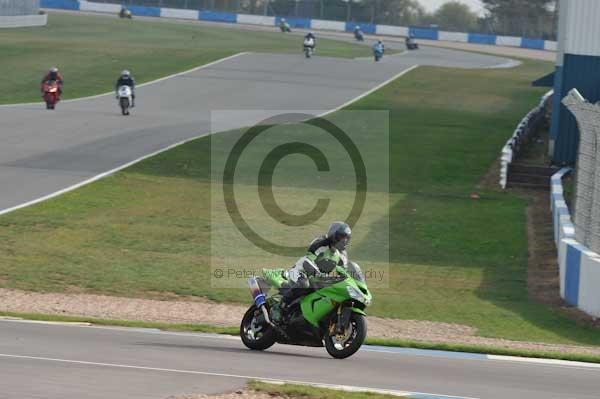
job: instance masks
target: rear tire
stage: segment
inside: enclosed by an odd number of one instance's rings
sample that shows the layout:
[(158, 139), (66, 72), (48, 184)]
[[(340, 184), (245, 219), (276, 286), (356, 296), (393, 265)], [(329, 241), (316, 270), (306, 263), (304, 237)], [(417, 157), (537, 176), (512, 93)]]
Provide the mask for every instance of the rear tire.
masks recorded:
[(276, 340), (276, 333), (272, 326), (265, 324), (261, 326), (254, 326), (262, 329), (257, 334), (259, 335), (253, 335), (252, 330), (252, 323), (258, 315), (259, 317), (261, 312), (254, 304), (248, 309), (243, 318), (240, 327), (240, 336), (245, 346), (252, 350), (265, 350), (275, 344)]
[(350, 319), (350, 324), (352, 327), (352, 331), (350, 336), (344, 344), (343, 348), (336, 347), (334, 340), (335, 336), (326, 336), (324, 340), (325, 342), (325, 347), (328, 353), (333, 357), (337, 359), (343, 359), (351, 356), (358, 351), (364, 342), (367, 334), (367, 323), (364, 316), (353, 312)]

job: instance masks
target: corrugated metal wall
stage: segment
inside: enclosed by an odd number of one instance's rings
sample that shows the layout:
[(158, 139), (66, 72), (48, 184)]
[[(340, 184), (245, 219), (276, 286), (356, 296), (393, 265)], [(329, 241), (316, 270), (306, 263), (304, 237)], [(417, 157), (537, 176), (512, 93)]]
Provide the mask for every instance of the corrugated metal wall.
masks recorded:
[(40, 4), (40, 0), (0, 0), (0, 16), (9, 16), (28, 15), (37, 14), (39, 10)]

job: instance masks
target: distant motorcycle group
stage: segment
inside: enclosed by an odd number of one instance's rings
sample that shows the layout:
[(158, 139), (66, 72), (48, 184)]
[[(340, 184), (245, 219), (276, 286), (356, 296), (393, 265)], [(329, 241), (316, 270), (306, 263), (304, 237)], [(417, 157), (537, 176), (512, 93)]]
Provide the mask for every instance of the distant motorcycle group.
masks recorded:
[[(304, 36), (303, 47), (304, 54), (306, 58), (311, 58), (316, 48), (316, 39), (313, 32), (310, 32)], [(372, 45), (373, 54), (375, 62), (381, 61), (385, 52), (385, 44), (379, 39)], [(406, 38), (405, 43), (407, 50), (418, 50), (419, 46), (411, 35)], [(354, 29), (353, 34), (357, 42), (365, 42), (364, 33), (358, 24)], [(279, 25), (280, 31), (283, 33), (289, 33), (292, 31), (290, 25), (285, 18), (281, 18)]]
[[(57, 104), (60, 100), (62, 94), (63, 84), (64, 80), (57, 67), (52, 67), (49, 71), (43, 78), (41, 82), (41, 89), (42, 97), (46, 105), (46, 109), (51, 110), (55, 110)], [(128, 70), (123, 70), (120, 75), (115, 86), (116, 96), (122, 115), (130, 115), (130, 109), (135, 107), (135, 81)]]

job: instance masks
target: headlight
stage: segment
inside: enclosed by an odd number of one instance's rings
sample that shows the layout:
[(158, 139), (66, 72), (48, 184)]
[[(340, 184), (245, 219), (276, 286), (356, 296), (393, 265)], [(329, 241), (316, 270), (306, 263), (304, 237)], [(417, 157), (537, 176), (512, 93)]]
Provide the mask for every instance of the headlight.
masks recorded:
[(365, 298), (363, 294), (358, 290), (352, 286), (348, 285), (350, 286), (347, 286), (347, 291), (350, 297), (361, 302), (365, 302)]

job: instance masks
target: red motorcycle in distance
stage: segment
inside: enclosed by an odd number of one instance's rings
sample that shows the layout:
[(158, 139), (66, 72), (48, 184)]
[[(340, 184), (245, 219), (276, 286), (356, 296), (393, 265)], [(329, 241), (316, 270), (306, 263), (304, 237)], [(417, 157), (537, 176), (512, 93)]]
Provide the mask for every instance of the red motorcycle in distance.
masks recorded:
[(57, 102), (60, 100), (59, 85), (57, 81), (51, 80), (53, 81), (48, 81), (43, 84), (43, 98), (46, 104), (46, 109), (54, 110)]

